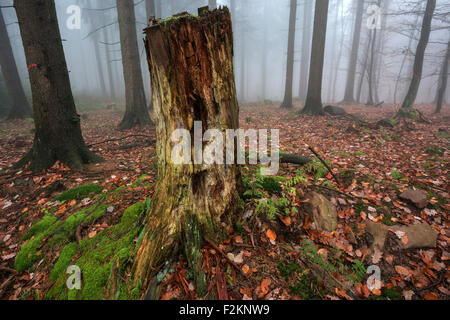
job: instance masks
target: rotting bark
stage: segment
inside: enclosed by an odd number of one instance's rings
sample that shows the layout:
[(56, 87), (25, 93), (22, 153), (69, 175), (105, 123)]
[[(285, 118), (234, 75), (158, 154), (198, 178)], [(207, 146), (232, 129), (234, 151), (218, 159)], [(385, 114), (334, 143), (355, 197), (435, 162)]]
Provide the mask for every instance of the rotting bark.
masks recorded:
[(147, 110), (145, 94), (141, 69), (137, 39), (135, 11), (134, 2), (127, 0), (116, 0), (120, 33), (120, 37), (122, 57), (123, 71), (125, 85), (126, 109), (124, 117), (118, 128), (122, 130), (130, 129), (136, 126), (144, 127), (152, 123)]
[(28, 101), (25, 95), (21, 81), (18, 72), (6, 26), (1, 9), (0, 11), (0, 65), (10, 100), (12, 105), (9, 114), (8, 119), (14, 119), (30, 117), (32, 116), (32, 111)]
[[(224, 230), (222, 223), (230, 224), (234, 222), (242, 209), (240, 196), (241, 188), (241, 174), (239, 165), (175, 164), (171, 161), (173, 143), (171, 136), (175, 130), (183, 128), (192, 133), (194, 129), (194, 121), (202, 121), (203, 130), (219, 129), (225, 137), (225, 129), (238, 129), (238, 106), (233, 69), (233, 38), (231, 17), (227, 7), (210, 12), (208, 11), (196, 17), (187, 14), (154, 24), (145, 30), (146, 35), (145, 44), (150, 70), (153, 93), (153, 102), (156, 121), (158, 166), (158, 175), (145, 233), (133, 266), (133, 275), (135, 283), (142, 283), (144, 289), (156, 290), (154, 285), (149, 286), (159, 269), (179, 251), (183, 250), (193, 274), (197, 293), (200, 297), (206, 293), (206, 279), (202, 267), (201, 246), (205, 236), (215, 242)], [(149, 293), (145, 296), (155, 296)]]
[(32, 92), (34, 111), (35, 135), (32, 148), (15, 167), (23, 166), (30, 162), (30, 170), (37, 171), (49, 168), (58, 160), (74, 168), (82, 168), (82, 164), (101, 161), (101, 158), (93, 154), (87, 147), (82, 136), (80, 124), (80, 116), (77, 114), (70, 84), (69, 75), (64, 54), (58, 23), (54, 1), (33, 1), (15, 0), (14, 5), (18, 19), (27, 62), (30, 67), (29, 74)]

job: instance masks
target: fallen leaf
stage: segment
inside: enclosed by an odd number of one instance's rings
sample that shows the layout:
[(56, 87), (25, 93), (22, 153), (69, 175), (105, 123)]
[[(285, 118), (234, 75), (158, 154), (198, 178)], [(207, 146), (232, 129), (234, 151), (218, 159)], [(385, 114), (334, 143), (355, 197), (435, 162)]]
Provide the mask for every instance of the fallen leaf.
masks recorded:
[(426, 294), (425, 293), (424, 299), (427, 300), (438, 300), (438, 298), (437, 294), (433, 293), (434, 292), (430, 292)]
[(272, 241), (275, 241), (277, 237), (276, 233), (270, 229), (268, 229), (266, 233), (267, 238)]
[(263, 279), (260, 286), (262, 294), (265, 296), (269, 291), (269, 287), (271, 283), (271, 280), (267, 278)]

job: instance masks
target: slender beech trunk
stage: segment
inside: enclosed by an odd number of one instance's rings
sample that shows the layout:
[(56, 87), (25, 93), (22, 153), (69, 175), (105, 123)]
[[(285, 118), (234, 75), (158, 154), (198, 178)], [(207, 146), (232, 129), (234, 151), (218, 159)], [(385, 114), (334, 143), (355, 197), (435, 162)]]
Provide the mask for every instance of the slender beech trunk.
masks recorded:
[[(333, 91), (333, 81), (335, 72), (337, 72), (336, 67), (336, 61), (339, 55), (340, 54), (335, 54), (336, 50), (336, 45), (338, 30), (337, 26), (338, 26), (340, 6), (343, 3), (336, 3), (334, 22), (334, 24), (331, 47), (333, 52), (333, 53), (331, 57), (331, 64), (330, 71), (328, 79), (327, 100), (331, 102), (333, 100), (334, 96), (332, 95)], [(340, 43), (342, 44), (343, 42), (341, 39)]]
[(448, 67), (450, 59), (450, 42), (449, 40), (447, 48), (446, 55), (443, 62), (441, 74), (440, 85), (438, 89), (437, 96), (437, 103), (435, 113), (440, 113), (443, 103), (446, 90), (447, 86), (448, 72)]
[(96, 59), (97, 71), (102, 97), (107, 97), (106, 87), (104, 74), (102, 64), (103, 59), (100, 57), (100, 53), (98, 41), (97, 37), (95, 37), (94, 46), (94, 50)]
[(213, 10), (217, 8), (217, 0), (208, 0), (208, 2), (209, 10)]
[(108, 33), (105, 27), (103, 30), (103, 38), (105, 43), (104, 46), (106, 61), (106, 70), (109, 82), (109, 96), (112, 101), (116, 101), (116, 92), (114, 82), (114, 71), (112, 67), (112, 59), (110, 51), (111, 46), (108, 41)]
[(24, 91), (18, 72), (6, 26), (1, 9), (0, 10), (0, 64), (10, 100), (12, 105), (7, 119), (14, 119), (32, 117), (32, 112), (29, 103), (25, 95)]
[[(338, 76), (339, 74), (342, 57), (343, 52), (344, 48), (344, 41), (340, 41), (339, 51), (338, 55), (337, 64), (334, 75), (334, 77), (332, 85), (332, 97), (335, 98), (336, 96), (336, 89)], [(343, 21), (341, 25), (341, 32), (343, 39), (345, 35), (346, 23), (346, 22)], [(341, 16), (344, 21), (344, 6), (345, 5), (341, 4)]]
[[(156, 7), (155, 0), (146, 0), (146, 4), (147, 22), (148, 22), (153, 18), (157, 18), (156, 11)], [(150, 88), (149, 93), (149, 109), (151, 114), (153, 111), (151, 87), (151, 83), (150, 85), (149, 80), (150, 77), (148, 72), (149, 71), (145, 72), (146, 78), (148, 75), (148, 78), (146, 82), (146, 84), (148, 84)]]
[(312, 19), (313, 1), (305, 1), (305, 6), (303, 18), (302, 48), (300, 68), (299, 94), (299, 98), (303, 103), (306, 99), (308, 88), (308, 80), (311, 51), (312, 24)]
[(296, 21), (297, 7), (297, 0), (290, 0), (290, 9), (289, 28), (288, 41), (287, 56), (286, 71), (285, 90), (285, 94), (284, 99), (281, 105), (281, 108), (289, 109), (293, 108), (292, 98), (293, 82), (293, 72), (294, 60), (295, 38)]
[(428, 43), (431, 30), (431, 24), (434, 12), (436, 5), (436, 0), (427, 0), (427, 4), (422, 25), (421, 35), (416, 52), (414, 64), (413, 69), (413, 75), (407, 95), (402, 105), (401, 112), (403, 112), (406, 110), (412, 109), (417, 95), (420, 83), (422, 77), (424, 58), (425, 51)]
[(101, 159), (88, 150), (83, 139), (80, 126), (80, 118), (76, 111), (73, 97), (57, 19), (55, 5), (53, 1), (14, 0), (14, 5), (17, 15), (27, 63), (30, 67), (29, 74), (32, 92), (34, 110), (35, 136), (32, 148), (27, 154), (16, 166), (21, 166), (31, 162), (30, 169), (37, 171), (49, 168), (58, 160), (74, 168), (82, 168), (82, 164), (94, 162)]
[(352, 47), (347, 77), (346, 87), (343, 102), (346, 103), (350, 103), (355, 102), (354, 92), (357, 66), (360, 43), (362, 24), (364, 9), (364, 1), (359, 0), (355, 0), (357, 3), (357, 7), (355, 25), (354, 29)]
[(147, 111), (141, 67), (137, 39), (135, 12), (133, 1), (125, 0), (116, 0), (120, 33), (120, 37), (124, 80), (125, 84), (126, 111), (123, 119), (119, 126), (121, 130), (129, 129), (138, 126), (143, 127), (152, 123)]
[(358, 88), (357, 95), (357, 102), (361, 102), (362, 89), (367, 69), (369, 58), (368, 59), (371, 45), (371, 42), (370, 31), (367, 37), (367, 45), (364, 56), (364, 61), (361, 67), (361, 71)]
[(377, 33), (377, 29), (373, 29), (371, 33), (370, 37), (370, 51), (369, 64), (367, 72), (368, 76), (368, 99), (366, 105), (374, 105), (373, 92), (374, 79), (375, 59), (376, 41)]
[(323, 114), (322, 97), (322, 85), (324, 58), (327, 24), (329, 0), (317, 0), (315, 9), (314, 26), (312, 45), (310, 70), (307, 99), (302, 113), (315, 115), (319, 115)]
[[(413, 27), (410, 33), (409, 40), (409, 42), (407, 48), (407, 53), (406, 51), (403, 55), (402, 61), (396, 81), (394, 89), (394, 104), (398, 103), (397, 102), (397, 98), (398, 88), (401, 81), (403, 71), (409, 54), (412, 50), (413, 40), (414, 40), (416, 31)], [(413, 25), (416, 26), (419, 20), (419, 16), (417, 14), (415, 21)]]
[(147, 20), (150, 20), (151, 18), (152, 17), (157, 18), (156, 13), (156, 5), (155, 0), (146, 0), (146, 12)]
[(261, 80), (262, 84), (261, 86), (262, 96), (262, 100), (265, 100), (267, 96), (266, 92), (267, 86), (267, 55), (268, 57), (267, 50), (267, 44), (268, 22), (268, 5), (267, 0), (264, 0), (263, 4), (264, 8), (264, 15), (263, 13), (264, 19), (263, 21), (264, 29), (262, 55), (262, 63), (261, 68), (262, 68), (261, 72), (262, 76)]
[[(194, 133), (194, 121), (201, 121), (204, 132), (209, 129), (218, 129), (219, 140), (224, 138), (226, 129), (237, 129), (239, 125), (238, 104), (236, 94), (233, 69), (233, 36), (230, 13), (226, 7), (212, 12), (203, 13), (196, 17), (186, 15), (162, 24), (156, 24), (146, 29), (146, 44), (151, 76), (157, 131), (158, 176), (152, 201), (152, 206), (147, 221), (145, 234), (138, 250), (133, 268), (134, 283), (141, 283), (147, 288), (165, 262), (172, 259), (182, 250), (186, 256), (189, 266), (192, 271), (197, 294), (202, 297), (206, 292), (206, 278), (202, 267), (201, 246), (205, 236), (215, 242), (225, 230), (221, 222), (229, 224), (236, 220), (240, 211), (241, 172), (238, 165), (177, 164), (171, 161), (174, 143), (171, 138), (175, 130), (182, 128)], [(192, 162), (195, 156), (191, 154), (190, 141), (186, 158)], [(223, 145), (216, 152), (225, 154)]]

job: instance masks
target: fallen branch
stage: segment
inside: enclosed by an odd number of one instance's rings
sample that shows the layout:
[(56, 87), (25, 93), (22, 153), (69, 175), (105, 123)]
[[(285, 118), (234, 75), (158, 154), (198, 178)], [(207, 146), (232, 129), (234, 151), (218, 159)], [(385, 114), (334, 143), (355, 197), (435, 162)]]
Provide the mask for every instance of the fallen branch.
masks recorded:
[(133, 134), (135, 135), (131, 135), (119, 138), (115, 138), (109, 139), (96, 143), (88, 145), (87, 147), (90, 148), (97, 145), (103, 144), (109, 142), (111, 142), (120, 141), (128, 138), (137, 137), (151, 138), (154, 139), (154, 137), (152, 136), (137, 134)]
[(248, 278), (248, 275), (245, 274), (238, 265), (225, 254), (215, 243), (206, 237), (204, 237), (205, 242), (207, 242), (211, 247), (212, 245), (213, 249), (220, 253), (223, 257), (227, 259), (230, 264), (237, 270), (238, 270), (243, 277)]
[(340, 181), (328, 165), (320, 156), (312, 147), (309, 147), (309, 150), (318, 158), (331, 174), (334, 178), (338, 185), (341, 185)]

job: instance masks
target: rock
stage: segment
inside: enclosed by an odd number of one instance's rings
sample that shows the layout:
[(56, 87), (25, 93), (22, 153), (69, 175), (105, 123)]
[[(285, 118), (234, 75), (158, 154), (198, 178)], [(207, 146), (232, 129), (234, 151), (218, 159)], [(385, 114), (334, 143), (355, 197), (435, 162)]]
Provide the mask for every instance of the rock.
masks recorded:
[(379, 223), (369, 222), (367, 224), (367, 232), (373, 236), (374, 240), (372, 247), (378, 247), (379, 249), (383, 249), (389, 232), (392, 232), (396, 235), (400, 249), (405, 249), (432, 248), (436, 247), (436, 241), (439, 233), (426, 223), (406, 226), (402, 225), (388, 226)]
[(400, 194), (400, 198), (404, 200), (407, 200), (413, 203), (417, 208), (422, 209), (426, 207), (428, 203), (428, 201), (427, 196), (425, 192), (421, 190), (414, 190), (410, 189), (405, 191)]
[(334, 116), (344, 115), (348, 114), (347, 113), (344, 109), (339, 107), (333, 106), (329, 105), (331, 106), (328, 106), (324, 107), (324, 112), (328, 113)]
[(331, 232), (337, 229), (337, 211), (335, 206), (326, 198), (322, 195), (315, 192), (310, 192), (304, 197), (309, 201), (305, 203), (305, 209), (309, 216), (312, 222), (314, 222), (316, 228), (320, 231), (327, 231)]

